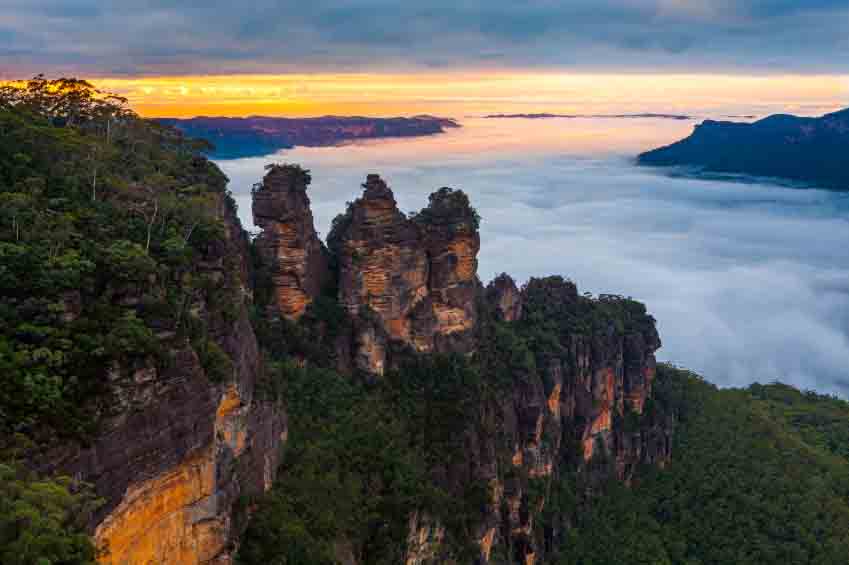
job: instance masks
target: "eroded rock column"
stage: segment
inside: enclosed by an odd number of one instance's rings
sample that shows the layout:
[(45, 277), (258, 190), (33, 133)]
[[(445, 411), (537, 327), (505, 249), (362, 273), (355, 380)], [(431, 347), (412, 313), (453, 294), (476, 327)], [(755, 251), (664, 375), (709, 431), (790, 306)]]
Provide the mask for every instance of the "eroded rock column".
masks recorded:
[(262, 229), (255, 243), (265, 265), (269, 266), (273, 289), (271, 306), (278, 314), (295, 321), (301, 317), (310, 303), (319, 295), (327, 277), (327, 257), (316, 232), (307, 191), (311, 179), (309, 172), (296, 165), (271, 165), (263, 181), (253, 189), (253, 209), (254, 223)]

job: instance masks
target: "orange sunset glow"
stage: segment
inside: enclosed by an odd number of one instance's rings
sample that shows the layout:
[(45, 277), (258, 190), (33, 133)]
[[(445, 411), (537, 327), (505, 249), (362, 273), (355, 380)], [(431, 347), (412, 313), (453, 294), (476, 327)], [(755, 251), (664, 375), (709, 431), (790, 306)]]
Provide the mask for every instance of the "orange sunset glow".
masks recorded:
[(516, 73), (393, 74), (322, 74), (179, 76), (93, 79), (98, 87), (127, 97), (132, 107), (145, 116), (190, 117), (200, 115), (246, 116), (259, 114), (276, 116), (353, 115), (375, 116), (440, 112), (453, 115), (547, 110), (566, 113), (667, 112), (732, 113), (752, 108), (752, 100), (765, 112), (782, 111), (813, 115), (837, 107), (849, 101), (849, 75), (768, 75), (758, 76), (695, 74), (660, 74)]

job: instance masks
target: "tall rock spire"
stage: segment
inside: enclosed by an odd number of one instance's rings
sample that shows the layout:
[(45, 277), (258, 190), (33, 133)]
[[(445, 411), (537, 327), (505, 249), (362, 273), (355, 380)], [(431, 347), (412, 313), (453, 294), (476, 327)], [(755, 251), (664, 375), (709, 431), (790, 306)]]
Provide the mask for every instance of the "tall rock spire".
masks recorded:
[(263, 230), (257, 238), (257, 248), (265, 264), (270, 266), (273, 289), (272, 307), (277, 314), (296, 321), (302, 316), (307, 307), (320, 293), (327, 276), (327, 261), (323, 246), (315, 230), (309, 199), (306, 192), (311, 180), (309, 172), (296, 165), (270, 165), (263, 181), (255, 186), (253, 194), (253, 209), (254, 223)]

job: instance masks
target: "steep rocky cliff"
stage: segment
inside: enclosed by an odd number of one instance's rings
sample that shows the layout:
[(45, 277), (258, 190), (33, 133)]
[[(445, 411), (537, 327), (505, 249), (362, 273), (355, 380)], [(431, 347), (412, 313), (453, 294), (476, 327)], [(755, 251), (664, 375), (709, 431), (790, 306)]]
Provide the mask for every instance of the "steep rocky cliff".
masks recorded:
[[(519, 293), (508, 276), (502, 275), (488, 287), (489, 309), (506, 321), (505, 312), (522, 313), (508, 325), (516, 325), (516, 335), (527, 336), (536, 362), (514, 368), (508, 394), (497, 401), (500, 438), (482, 436), (483, 452), (495, 453), (496, 465), (480, 465), (479, 477), (492, 485), (489, 514), (478, 534), (483, 562), (487, 562), (494, 546), (515, 562), (530, 564), (555, 551), (567, 525), (555, 493), (572, 468), (590, 489), (593, 482), (613, 476), (630, 483), (639, 464), (664, 464), (670, 456), (671, 421), (644, 413), (655, 374), (655, 351), (661, 346), (653, 321), (639, 304), (620, 297), (603, 296), (593, 301), (579, 295), (574, 284), (559, 277), (531, 280)], [(532, 343), (539, 334), (537, 327), (548, 325), (560, 339), (546, 343)], [(509, 448), (509, 462), (498, 456), (499, 448)], [(491, 362), (488, 369), (497, 371), (498, 362)]]
[[(191, 325), (202, 328), (202, 338), (191, 339), (177, 328), (182, 320), (172, 312), (152, 316), (158, 356), (108, 368), (108, 384), (100, 403), (108, 407), (95, 437), (86, 442), (63, 442), (32, 458), (42, 472), (66, 474), (91, 484), (104, 502), (90, 522), (102, 563), (120, 565), (228, 563), (246, 516), (236, 510), (238, 500), (270, 489), (280, 460), (280, 448), (286, 434), (286, 419), (281, 405), (257, 390), (265, 369), (248, 315), (250, 296), (248, 243), (231, 204), (219, 193), (215, 206), (223, 237), (211, 242), (200, 259), (181, 278), (206, 281), (206, 291), (192, 290), (183, 306)], [(128, 315), (149, 317), (150, 301), (165, 292), (167, 282), (152, 275), (143, 286), (112, 283), (104, 297), (125, 309)]]
[(306, 192), (311, 179), (309, 173), (299, 167), (271, 165), (263, 181), (254, 188), (253, 207), (254, 223), (262, 229), (255, 243), (256, 249), (265, 263), (269, 265), (273, 286), (272, 313), (295, 320), (302, 316), (308, 304), (318, 296), (326, 279), (327, 264), (323, 245), (316, 234), (309, 199)]
[[(447, 444), (463, 447), (436, 454), (427, 472), (436, 487), (465, 500), (481, 489), (486, 494), (462, 528), (433, 508), (410, 508), (405, 560), (410, 565), (457, 560), (458, 543), (474, 542), (479, 563), (540, 563), (555, 556), (575, 508), (564, 506), (562, 491), (571, 479), (576, 499), (610, 477), (631, 483), (640, 464), (663, 465), (670, 457), (671, 420), (653, 411), (650, 399), (659, 339), (652, 319), (641, 304), (619, 296), (604, 295), (595, 299), (580, 295), (572, 282), (556, 277), (533, 279), (521, 289), (504, 273), (484, 289), (477, 277), (478, 217), (464, 193), (443, 187), (432, 195), (428, 206), (410, 218), (399, 211), (389, 186), (377, 175), (368, 175), (363, 194), (334, 223), (328, 242), (336, 269), (337, 298), (348, 320), (347, 329), (333, 345), (344, 366), (396, 383), (418, 378), (409, 372), (423, 357), (460, 354), (457, 363), (468, 364), (480, 380), (457, 385), (459, 396), (443, 402), (462, 402), (463, 412), (448, 431)], [(277, 285), (279, 302), (288, 300), (287, 292), (300, 297), (301, 289)], [(300, 362), (327, 366), (326, 360), (306, 356)]]

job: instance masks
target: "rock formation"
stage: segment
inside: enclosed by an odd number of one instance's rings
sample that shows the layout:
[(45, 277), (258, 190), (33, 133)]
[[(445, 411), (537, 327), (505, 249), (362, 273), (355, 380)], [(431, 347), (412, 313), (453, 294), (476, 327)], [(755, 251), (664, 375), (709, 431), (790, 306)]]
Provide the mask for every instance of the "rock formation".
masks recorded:
[(468, 338), (476, 320), (477, 254), (480, 246), (476, 218), (464, 194), (445, 188), (434, 194), (430, 205), (412, 219), (399, 211), (391, 190), (378, 175), (369, 175), (363, 187), (365, 192), (336, 223), (330, 237), (339, 263), (339, 300), (357, 322), (355, 337), (356, 367), (380, 375), (388, 365), (391, 346), (399, 344), (421, 353), (469, 348)]
[[(502, 556), (496, 561), (523, 564), (539, 562), (565, 532), (549, 525), (544, 527), (533, 520), (552, 504), (548, 493), (564, 473), (576, 464), (589, 482), (613, 475), (628, 483), (641, 463), (663, 465), (671, 455), (671, 422), (641, 419), (655, 373), (654, 353), (661, 345), (651, 318), (637, 314), (631, 327), (608, 328), (602, 333), (564, 334), (559, 343), (527, 370), (513, 370), (513, 381), (499, 398), (492, 417), (498, 423), (499, 433), (472, 432), (465, 462), (446, 471), (458, 485), (477, 481), (489, 485), (490, 501), (476, 534), (481, 563), (490, 563), (495, 552)], [(520, 292), (508, 275), (501, 275), (486, 289), (487, 306), (501, 323), (522, 324), (525, 316), (545, 310), (549, 317), (573, 316), (595, 302), (579, 295), (574, 284), (557, 277), (533, 279)], [(619, 297), (602, 296), (597, 302), (607, 306), (635, 304)], [(411, 532), (411, 539), (422, 539), (424, 530)], [(419, 527), (431, 530), (441, 525), (428, 523)]]
[[(196, 294), (189, 310), (198, 323), (208, 327), (208, 341), (203, 346), (178, 336), (172, 319), (163, 319), (158, 328), (158, 347), (169, 360), (165, 365), (151, 358), (128, 366), (113, 366), (109, 371), (108, 412), (96, 437), (87, 445), (65, 442), (34, 458), (41, 472), (66, 474), (92, 484), (103, 502), (90, 524), (104, 564), (121, 565), (228, 563), (247, 516), (235, 512), (237, 499), (269, 490), (276, 473), (286, 430), (285, 412), (276, 400), (258, 395), (257, 383), (264, 375), (264, 368), (246, 306), (250, 294), (248, 241), (232, 209), (220, 194), (217, 213), (226, 227), (225, 241), (210, 244), (205, 256), (194, 267), (193, 277), (216, 282), (216, 286), (229, 301), (226, 314), (206, 296)], [(203, 347), (217, 347), (229, 360), (227, 375), (215, 381), (203, 364)], [(115, 299), (132, 311), (143, 306), (139, 289), (114, 289)]]
[(289, 319), (296, 320), (302, 315), (311, 301), (319, 294), (326, 279), (327, 264), (323, 246), (316, 233), (309, 201), (306, 191), (311, 179), (308, 172), (296, 166), (271, 165), (263, 181), (254, 188), (253, 211), (254, 221), (262, 230), (256, 241), (256, 246), (265, 264), (270, 266), (274, 297), (271, 302), (274, 312)]
[[(459, 498), (468, 484), (488, 484), (490, 502), (475, 534), (482, 564), (490, 563), (497, 552), (503, 561), (527, 565), (541, 559), (563, 531), (533, 523), (551, 501), (543, 493), (564, 473), (577, 467), (592, 481), (611, 475), (628, 482), (641, 463), (663, 464), (670, 456), (670, 424), (642, 418), (655, 373), (654, 353), (661, 345), (653, 320), (640, 304), (620, 297), (603, 295), (596, 300), (580, 295), (572, 282), (556, 277), (533, 279), (521, 290), (507, 274), (500, 275), (484, 290), (477, 277), (478, 217), (464, 193), (444, 187), (431, 195), (428, 207), (409, 217), (400, 212), (389, 186), (377, 175), (368, 175), (361, 195), (335, 222), (327, 242), (338, 266), (338, 298), (351, 322), (348, 348), (335, 348), (349, 358), (348, 365), (377, 376), (398, 365), (401, 358), (430, 353), (479, 353), (482, 374), (490, 377), (508, 366), (509, 380), (492, 401), (482, 401), (479, 417), (495, 423), (495, 428), (483, 421), (455, 433), (465, 436), (465, 457), (431, 473)], [(275, 279), (276, 304), (303, 304), (310, 271), (305, 265), (314, 232), (307, 228), (308, 237), (288, 238), (285, 252), (264, 253), (280, 266), (280, 255), (296, 257), (297, 277)], [(446, 526), (419, 510), (410, 516), (406, 563), (414, 564), (438, 561)], [(499, 351), (492, 334), (499, 326), (524, 336), (542, 321), (555, 327), (547, 335), (556, 337), (529, 364), (517, 366), (511, 350)], [(255, 194), (255, 211), (268, 209), (262, 189)], [(305, 196), (299, 197), (300, 218), (310, 218)], [(264, 231), (262, 245), (276, 250)], [(285, 280), (297, 280), (299, 284), (280, 284)], [(282, 214), (261, 213), (264, 218)]]

